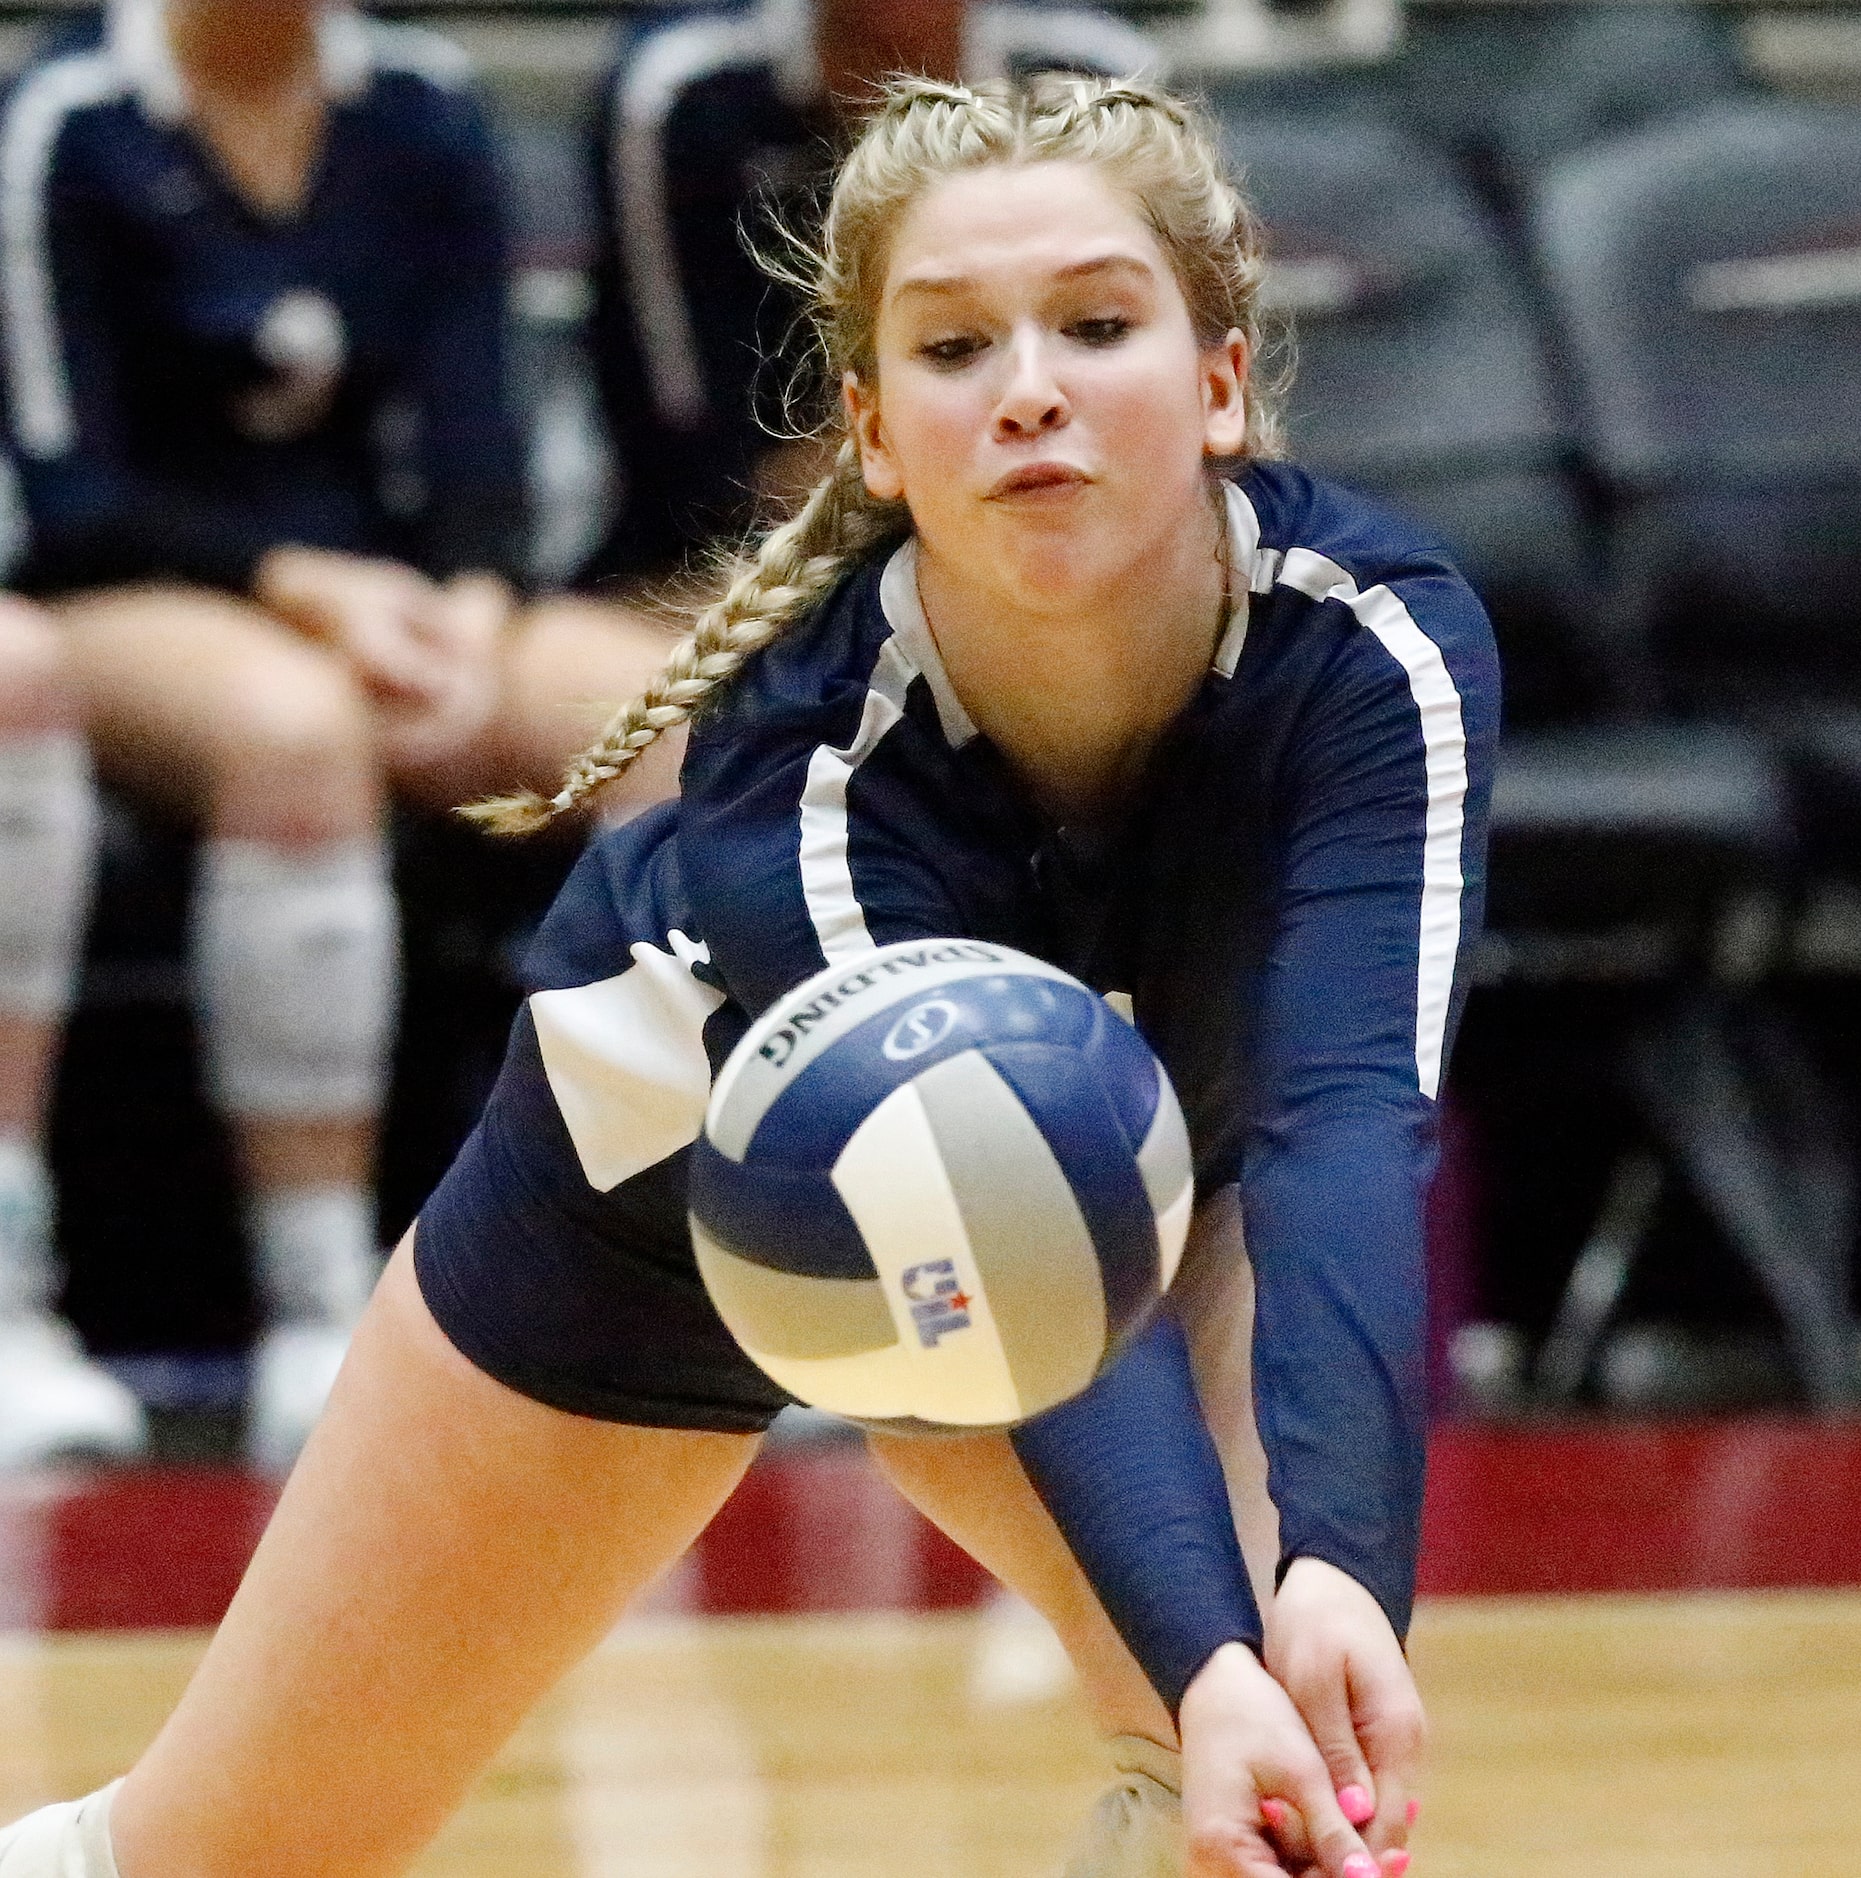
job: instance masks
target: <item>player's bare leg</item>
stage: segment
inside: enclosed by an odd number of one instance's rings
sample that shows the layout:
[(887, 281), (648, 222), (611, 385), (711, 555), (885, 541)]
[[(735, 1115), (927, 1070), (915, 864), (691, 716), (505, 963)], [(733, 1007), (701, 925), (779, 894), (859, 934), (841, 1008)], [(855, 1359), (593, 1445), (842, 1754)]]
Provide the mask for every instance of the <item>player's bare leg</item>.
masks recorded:
[[(363, 701), (335, 659), (249, 604), (203, 589), (115, 589), (66, 601), (58, 610), (100, 766), (126, 792), (215, 839), (297, 852), (375, 836), (383, 808)], [(231, 1117), (247, 1175), (258, 1189), (368, 1181), (372, 1172), (375, 1118), (370, 1114), (288, 1119), (236, 1114)]]
[(914, 1505), (1052, 1624), (1076, 1669), (1093, 1719), (1108, 1739), (1117, 1773), (1116, 1784), (1100, 1801), (1067, 1867), (1067, 1878), (1178, 1878), (1181, 1872), (1180, 1773), (1172, 1719), (1114, 1628), (1033, 1487), (1006, 1436), (992, 1434), (931, 1440), (872, 1436), (871, 1449), (888, 1475)]
[(383, 817), (384, 801), (368, 700), (337, 656), (245, 600), (201, 589), (151, 585), (76, 596), (56, 609), (101, 771), (121, 788), (200, 831), (190, 948), (209, 1084), (239, 1148), (265, 1333), (257, 1351), (249, 1441), (255, 1460), (286, 1467), (315, 1417), (378, 1271), (372, 1197), (374, 1148), (397, 985), (397, 930)]
[(121, 1790), (112, 1821), (121, 1878), (378, 1878), (403, 1870), (462, 1800), (483, 1767), (541, 1695), (606, 1632), (628, 1600), (687, 1548), (742, 1476), (758, 1444), (750, 1437), (622, 1427), (561, 1413), (514, 1393), (476, 1369), (450, 1345), (425, 1308), (404, 1245), (378, 1288), (324, 1416), (299, 1463), (232, 1608), (175, 1713)]
[[(872, 1435), (869, 1443), (877, 1461), (908, 1499), (974, 1557), (1051, 1621), (1076, 1666), (1096, 1721), (1108, 1735), (1140, 1734), (1173, 1748), (1176, 1736), (1169, 1716), (1118, 1635), (1028, 1478), (1007, 1436), (995, 1434), (925, 1440)], [(1204, 1407), (1224, 1465), (1244, 1551), (1262, 1608), (1271, 1595), (1278, 1543), (1278, 1517), (1266, 1492), (1265, 1465), (1251, 1407), (1252, 1281), (1238, 1237), (1238, 1211), (1226, 1193), (1197, 1214), (1173, 1297), (1188, 1333)]]
[(907, 1499), (1001, 1581), (1023, 1597), (1052, 1624), (1077, 1669), (1096, 1724), (1108, 1735), (1143, 1735), (1172, 1748), (1176, 1740), (1171, 1718), (1114, 1628), (1048, 1512), (1038, 1498), (1006, 1435), (986, 1434), (925, 1439), (872, 1434), (868, 1440), (875, 1459)]
[(1171, 1297), (1188, 1339), (1199, 1399), (1224, 1470), (1239, 1538), (1260, 1609), (1269, 1609), (1279, 1558), (1279, 1516), (1267, 1489), (1267, 1460), (1255, 1421), (1252, 1356), (1256, 1289), (1243, 1237), (1238, 1190), (1231, 1186), (1219, 1190), (1198, 1207)]

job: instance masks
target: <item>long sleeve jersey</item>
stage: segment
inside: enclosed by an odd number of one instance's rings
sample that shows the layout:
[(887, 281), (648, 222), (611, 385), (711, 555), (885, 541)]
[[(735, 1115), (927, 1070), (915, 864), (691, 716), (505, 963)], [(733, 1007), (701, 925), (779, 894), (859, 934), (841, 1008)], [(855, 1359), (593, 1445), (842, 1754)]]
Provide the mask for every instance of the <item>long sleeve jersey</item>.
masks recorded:
[[(1326, 1559), (1366, 1586), (1405, 1634), (1413, 1595), (1425, 1460), (1423, 1203), (1433, 1163), (1438, 1098), (1482, 901), (1485, 829), (1499, 706), (1495, 650), (1480, 603), (1437, 549), (1372, 506), (1287, 464), (1257, 464), (1226, 488), (1233, 567), (1248, 586), (1197, 695), (1165, 735), (1118, 827), (1083, 839), (1044, 820), (950, 686), (917, 598), (913, 543), (852, 572), (825, 603), (750, 661), (695, 730), (680, 799), (597, 843), (539, 937), (533, 995), (487, 1117), (419, 1225), (429, 1263), (485, 1268), (543, 1244), (558, 1275), (645, 1234), (663, 1258), (691, 1258), (683, 1215), (686, 1149), (698, 1133), (710, 1077), (756, 1014), (809, 975), (895, 940), (959, 936), (1006, 944), (1055, 962), (1128, 1005), (1180, 1094), (1201, 1193), (1237, 1186), (1257, 1288), (1255, 1404), (1285, 1556)], [(1032, 1423), (1015, 1437), (1043, 1496), (1152, 1680), (1173, 1702), (1215, 1642), (1259, 1633), (1249, 1597), (1210, 1578), (1212, 1560), (1243, 1580), (1223, 1498), (1207, 1492), (1206, 1445), (1177, 1339), (1058, 1412), (1063, 1440)], [(546, 1350), (499, 1358), (497, 1327), (464, 1331), (468, 1352), (562, 1405), (604, 1413), (604, 1347), (642, 1332), (587, 1322), (563, 1318), (560, 1375)], [(651, 1358), (676, 1370), (676, 1328)]]

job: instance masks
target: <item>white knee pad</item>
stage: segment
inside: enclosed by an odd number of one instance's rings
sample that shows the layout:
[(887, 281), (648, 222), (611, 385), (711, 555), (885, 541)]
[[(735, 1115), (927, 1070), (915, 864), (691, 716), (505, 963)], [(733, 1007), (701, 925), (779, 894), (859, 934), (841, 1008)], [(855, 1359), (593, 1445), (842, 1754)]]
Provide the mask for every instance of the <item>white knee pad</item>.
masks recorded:
[(1065, 1878), (1181, 1878), (1184, 1870), (1180, 1755), (1142, 1736), (1117, 1736), (1110, 1743), (1120, 1779), (1098, 1800), (1084, 1833), (1066, 1867)]
[(53, 1197), (51, 1181), (40, 1149), (33, 1143), (13, 1133), (0, 1133), (0, 1322), (43, 1314), (50, 1308), (57, 1288), (53, 1259)]
[(0, 1013), (31, 1019), (56, 1019), (67, 1009), (73, 985), (94, 873), (97, 809), (88, 756), (80, 738), (66, 731), (0, 739)]
[(212, 1093), (228, 1114), (286, 1120), (338, 1119), (374, 1113), (383, 1098), (391, 1024), (398, 991), (398, 937), (386, 843), (375, 836), (298, 848), (241, 840), (214, 840), (203, 851), (193, 913), (193, 967), (204, 1030), (204, 1050)]
[(109, 1817), (120, 1780), (78, 1801), (58, 1803), (41, 1809), (0, 1830), (0, 1878), (119, 1878), (110, 1836)]
[(379, 1274), (372, 1196), (362, 1188), (334, 1184), (256, 1193), (247, 1202), (247, 1225), (253, 1248), (258, 1292), (267, 1323), (351, 1327), (361, 1315)]

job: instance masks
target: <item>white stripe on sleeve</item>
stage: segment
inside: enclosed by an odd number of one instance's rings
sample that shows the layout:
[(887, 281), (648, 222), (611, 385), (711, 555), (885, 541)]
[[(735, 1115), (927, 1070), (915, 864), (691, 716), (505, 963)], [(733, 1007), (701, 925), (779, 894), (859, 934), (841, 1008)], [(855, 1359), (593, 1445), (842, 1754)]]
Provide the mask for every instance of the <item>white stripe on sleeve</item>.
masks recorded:
[(853, 775), (902, 716), (909, 684), (919, 675), (895, 638), (888, 638), (876, 660), (858, 730), (852, 743), (843, 749), (821, 746), (812, 756), (801, 797), (799, 859), (803, 895), (824, 956), (830, 963), (859, 956), (875, 947), (851, 878), (849, 855), (848, 788)]
[(1378, 585), (1352, 602), (1356, 615), (1403, 668), (1421, 719), (1425, 754), (1427, 796), (1417, 980), (1416, 1059), (1420, 1090), (1431, 1099), (1438, 1098), (1447, 1023), (1462, 923), (1464, 803), (1468, 785), (1465, 738), (1460, 697), (1439, 647), (1418, 627), (1401, 599), (1389, 587)]
[(708, 402), (685, 285), (681, 276), (667, 192), (665, 130), (679, 97), (693, 83), (716, 72), (772, 62), (775, 54), (762, 16), (700, 20), (651, 33), (618, 75), (610, 174), (619, 225), (615, 233), (628, 262), (630, 307), (638, 332), (655, 403), (666, 420), (679, 428), (691, 428), (705, 417)]
[[(371, 67), (417, 76), (441, 90), (456, 91), (470, 87), (477, 75), (471, 56), (459, 44), (429, 29), (360, 18), (339, 7), (325, 15), (324, 81), (333, 96), (346, 95), (339, 87), (346, 82), (352, 93), (365, 85)], [(352, 49), (337, 36), (349, 21), (362, 27)]]
[(1462, 925), (1464, 804), (1468, 783), (1461, 699), (1439, 647), (1420, 629), (1396, 592), (1382, 584), (1360, 593), (1350, 574), (1329, 559), (1303, 547), (1288, 550), (1279, 580), (1315, 600), (1337, 600), (1347, 605), (1404, 671), (1421, 721), (1427, 789), (1417, 972), (1416, 1063), (1420, 1091), (1432, 1100), (1438, 1098), (1448, 1017)]
[(0, 276), (15, 439), (22, 453), (42, 460), (64, 455), (78, 439), (48, 251), (47, 198), (52, 158), (63, 127), (73, 112), (126, 93), (127, 83), (114, 59), (102, 51), (53, 60), (27, 76), (13, 95), (0, 130)]

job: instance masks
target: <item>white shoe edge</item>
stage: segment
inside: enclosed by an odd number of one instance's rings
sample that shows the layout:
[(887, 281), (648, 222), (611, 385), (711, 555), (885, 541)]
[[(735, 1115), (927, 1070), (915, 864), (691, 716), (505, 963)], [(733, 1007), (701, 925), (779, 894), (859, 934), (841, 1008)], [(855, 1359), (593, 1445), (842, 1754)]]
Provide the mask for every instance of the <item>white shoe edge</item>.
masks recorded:
[(123, 1782), (119, 1780), (79, 1800), (54, 1803), (0, 1829), (0, 1878), (119, 1878), (110, 1837), (109, 1818), (115, 1795)]
[[(85, 1353), (68, 1326), (53, 1318), (0, 1325), (0, 1345), (10, 1346), (11, 1386), (20, 1399), (7, 1403), (7, 1390), (0, 1387), (0, 1470), (28, 1468), (86, 1456), (124, 1463), (141, 1458), (151, 1437), (146, 1412), (134, 1393)], [(25, 1363), (24, 1382), (16, 1366)]]

